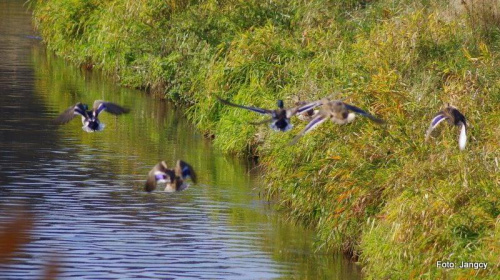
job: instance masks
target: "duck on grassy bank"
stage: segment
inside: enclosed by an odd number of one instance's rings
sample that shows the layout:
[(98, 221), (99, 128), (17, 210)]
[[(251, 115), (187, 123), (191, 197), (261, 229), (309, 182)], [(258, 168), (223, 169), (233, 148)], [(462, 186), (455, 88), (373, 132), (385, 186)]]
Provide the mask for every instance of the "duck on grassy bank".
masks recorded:
[(296, 114), (299, 114), (310, 110), (314, 108), (314, 103), (307, 103), (299, 107), (292, 108), (286, 109), (282, 100), (278, 100), (277, 103), (278, 109), (273, 110), (254, 107), (240, 105), (232, 103), (217, 96), (217, 98), (220, 102), (227, 105), (248, 110), (262, 114), (269, 115), (271, 116), (271, 118), (260, 122), (250, 122), (255, 125), (269, 123), (271, 128), (276, 131), (280, 131), (284, 132), (290, 130), (293, 126), (290, 121), (290, 118)]
[(430, 136), (432, 132), (442, 121), (447, 120), (450, 125), (458, 126), (460, 128), (459, 145), (460, 150), (464, 150), (466, 145), (467, 139), (466, 133), (467, 127), (466, 118), (456, 107), (448, 105), (446, 108), (436, 114), (437, 115), (433, 118), (425, 136), (426, 142)]
[(96, 100), (93, 105), (92, 110), (89, 110), (87, 104), (80, 103), (80, 102), (64, 111), (53, 121), (59, 124), (65, 124), (72, 120), (75, 116), (80, 115), (82, 119), (82, 129), (87, 132), (99, 131), (103, 130), (105, 126), (99, 121), (98, 117), (101, 112), (105, 111), (115, 115), (119, 115), (130, 112), (128, 111), (130, 110), (114, 103)]
[(195, 173), (192, 167), (188, 164), (182, 160), (178, 160), (174, 169), (169, 169), (165, 161), (162, 161), (154, 166), (150, 171), (145, 185), (145, 191), (150, 192), (156, 189), (158, 184), (165, 184), (164, 192), (172, 192), (181, 191), (186, 189), (190, 186), (183, 181), (189, 177), (195, 184), (197, 182)]
[(294, 137), (290, 144), (294, 144), (304, 135), (317, 127), (325, 121), (329, 119), (333, 122), (341, 125), (346, 124), (352, 122), (355, 118), (357, 114), (364, 116), (379, 124), (386, 122), (376, 117), (355, 106), (346, 103), (340, 100), (330, 100), (327, 98), (322, 99), (308, 104), (311, 109), (317, 106), (321, 106), (321, 109), (319, 111), (306, 126), (298, 135)]

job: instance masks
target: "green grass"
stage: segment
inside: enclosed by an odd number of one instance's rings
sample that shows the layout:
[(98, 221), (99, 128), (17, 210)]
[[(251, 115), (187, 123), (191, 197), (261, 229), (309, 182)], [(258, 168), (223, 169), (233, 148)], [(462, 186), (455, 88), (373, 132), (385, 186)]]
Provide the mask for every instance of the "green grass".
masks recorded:
[[(500, 39), (500, 18), (497, 2), (492, 0), (456, 1), (409, 0), (349, 1), (236, 1), (135, 1), (119, 0), (108, 2), (76, 0), (36, 1), (34, 16), (38, 27), (51, 50), (82, 66), (101, 68), (124, 85), (146, 89), (152, 93), (188, 105), (186, 115), (206, 134), (215, 135), (215, 145), (228, 153), (258, 156), (265, 171), (268, 196), (277, 200), (281, 209), (290, 215), (316, 228), (321, 240), (318, 245), (347, 252), (359, 257), (367, 277), (377, 279), (426, 278), (497, 278), (499, 273), (500, 237), (500, 169), (499, 165), (500, 77), (499, 67)], [(312, 100), (333, 94), (387, 120), (387, 126), (378, 126), (361, 117), (352, 124), (340, 126), (327, 122), (291, 146), (287, 144), (305, 124), (294, 119), (295, 127), (291, 133), (277, 133), (264, 126), (252, 126), (247, 123), (261, 118), (254, 113), (225, 106), (216, 101), (217, 95), (242, 104), (274, 108), (279, 97), (289, 106), (297, 99)], [(458, 151), (458, 129), (443, 125), (427, 144), (423, 141), (430, 119), (447, 103), (455, 105), (465, 114), (470, 124), (468, 145), (465, 151)], [(436, 260), (449, 261), (488, 261), (488, 270), (437, 269)]]

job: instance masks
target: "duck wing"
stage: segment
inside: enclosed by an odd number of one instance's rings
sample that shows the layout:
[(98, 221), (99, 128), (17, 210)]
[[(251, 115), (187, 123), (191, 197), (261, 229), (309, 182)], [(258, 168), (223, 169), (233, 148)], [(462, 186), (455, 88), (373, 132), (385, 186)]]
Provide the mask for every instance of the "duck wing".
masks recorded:
[(176, 176), (181, 177), (179, 178), (185, 179), (188, 177), (195, 183), (197, 183), (197, 177), (195, 172), (193, 168), (187, 163), (181, 160), (178, 160), (176, 164), (176, 168), (175, 170)]
[(287, 118), (289, 118), (294, 115), (296, 114), (300, 114), (304, 112), (306, 112), (319, 106), (323, 105), (324, 101), (324, 99), (320, 99), (322, 100), (319, 100), (307, 103), (304, 104), (287, 110)]
[(158, 176), (160, 176), (164, 179), (168, 179), (169, 178), (166, 173), (166, 171), (168, 171), (166, 167), (162, 165), (161, 161), (160, 163), (157, 164), (149, 171), (145, 186), (145, 191), (150, 192), (156, 189), (157, 181), (159, 180)]
[(156, 179), (154, 173), (152, 175), (151, 171), (148, 175), (145, 186), (144, 190), (148, 192), (151, 192), (156, 189)]
[(426, 132), (425, 139), (427, 140), (429, 137), (432, 131), (443, 121), (448, 118), (443, 112), (439, 112), (432, 120), (430, 125), (427, 131)]
[(317, 114), (306, 126), (300, 133), (296, 135), (290, 143), (290, 145), (292, 145), (296, 143), (300, 138), (301, 137), (310, 131), (314, 129), (326, 120), (328, 119), (326, 115), (319, 113), (321, 114)]
[(67, 109), (62, 113), (55, 119), (54, 120), (55, 123), (62, 124), (68, 123), (70, 121), (76, 116), (78, 115), (82, 116), (86, 118), (88, 117), (87, 114), (86, 110), (85, 105), (81, 103), (77, 103), (76, 105), (71, 107)]
[(96, 100), (93, 105), (93, 109), (97, 117), (103, 110), (112, 114), (116, 115), (120, 115), (126, 113), (128, 113), (130, 110), (119, 105), (111, 102), (107, 102), (100, 100)]
[(379, 124), (381, 124), (385, 123), (385, 121), (376, 117), (361, 109), (355, 106), (344, 103), (345, 107), (349, 110), (368, 118), (373, 121)]
[(222, 103), (226, 105), (232, 106), (234, 107), (241, 108), (252, 111), (262, 114), (273, 114), (273, 110), (271, 110), (255, 107), (245, 106), (232, 103), (217, 96), (217, 99)]

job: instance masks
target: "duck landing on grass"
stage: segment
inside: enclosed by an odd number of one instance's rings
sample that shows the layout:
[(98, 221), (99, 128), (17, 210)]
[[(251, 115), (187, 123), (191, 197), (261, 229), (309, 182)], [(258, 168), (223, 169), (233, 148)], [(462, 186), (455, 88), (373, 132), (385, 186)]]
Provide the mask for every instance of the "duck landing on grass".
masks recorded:
[(464, 150), (466, 145), (467, 139), (466, 133), (467, 127), (466, 118), (456, 107), (448, 105), (446, 108), (436, 114), (437, 115), (433, 118), (425, 136), (425, 140), (427, 141), (431, 133), (442, 121), (447, 120), (450, 125), (458, 126), (460, 128), (459, 145), (460, 150)]
[(306, 126), (290, 143), (290, 146), (294, 144), (304, 135), (317, 127), (325, 121), (329, 119), (333, 122), (340, 125), (346, 124), (352, 122), (355, 118), (357, 113), (358, 114), (368, 118), (376, 123), (381, 124), (385, 123), (385, 121), (376, 117), (357, 107), (346, 103), (340, 100), (330, 100), (326, 98), (308, 104), (308, 108), (313, 108), (321, 105), (319, 112), (312, 117), (312, 119)]

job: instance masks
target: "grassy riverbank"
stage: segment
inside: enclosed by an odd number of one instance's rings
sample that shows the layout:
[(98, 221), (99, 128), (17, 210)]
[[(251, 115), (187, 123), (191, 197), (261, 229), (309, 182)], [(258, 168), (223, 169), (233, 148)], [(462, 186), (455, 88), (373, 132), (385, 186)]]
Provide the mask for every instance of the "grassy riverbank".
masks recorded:
[[(107, 2), (88, 0), (62, 0), (58, 1), (39, 1), (35, 6), (35, 20), (48, 47), (60, 55), (87, 68), (99, 68), (112, 75), (123, 85), (143, 88), (181, 103), (189, 104), (186, 114), (204, 132), (215, 135), (214, 144), (230, 153), (258, 155), (266, 170), (267, 190), (290, 215), (316, 227), (321, 238), (321, 245), (358, 255), (367, 275), (376, 279), (456, 277), (497, 279), (500, 263), (500, 166), (500, 105), (500, 13), (495, 1), (431, 1), (388, 0), (370, 1), (255, 1), (119, 0)], [(349, 125), (339, 126), (327, 122), (292, 146), (286, 145), (305, 124), (295, 120), (296, 127), (289, 133), (275, 133), (268, 128), (247, 125), (257, 117), (254, 113), (223, 106), (216, 101), (215, 95), (231, 98), (234, 102), (272, 108), (279, 97), (291, 106), (295, 97), (308, 101), (334, 93), (388, 121), (388, 125), (380, 127), (362, 118)], [(466, 151), (458, 151), (457, 129), (443, 126), (430, 143), (424, 143), (424, 134), (433, 115), (448, 102), (458, 107), (469, 120), (469, 142)], [(488, 270), (455, 269), (447, 270), (435, 267), (438, 260), (457, 262), (465, 261), (488, 262)]]

